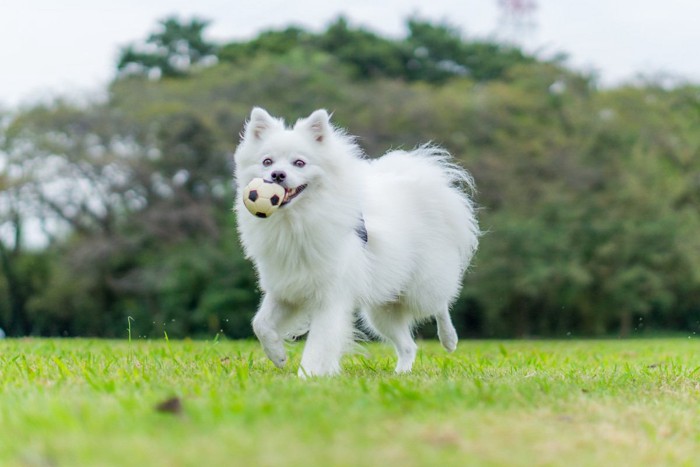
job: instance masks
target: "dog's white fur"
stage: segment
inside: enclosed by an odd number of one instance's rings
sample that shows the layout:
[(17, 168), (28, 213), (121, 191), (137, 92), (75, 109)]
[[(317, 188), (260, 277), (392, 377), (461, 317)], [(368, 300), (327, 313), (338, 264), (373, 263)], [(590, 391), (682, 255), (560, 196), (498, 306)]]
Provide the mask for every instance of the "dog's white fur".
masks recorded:
[[(340, 359), (353, 343), (354, 312), (361, 309), (365, 324), (378, 335), (394, 343), (398, 359), (396, 372), (410, 372), (417, 351), (411, 328), (418, 321), (436, 317), (440, 342), (449, 351), (455, 350), (458, 338), (449, 315), (449, 306), (459, 291), (463, 274), (477, 248), (479, 232), (473, 203), (463, 189), (473, 187), (470, 175), (450, 162), (450, 155), (439, 147), (425, 146), (410, 152), (394, 151), (376, 160), (366, 160), (353, 139), (331, 126), (326, 110), (318, 110), (288, 129), (281, 119), (276, 119), (260, 108), (254, 108), (235, 154), (235, 176), (238, 189), (236, 209), (240, 237), (246, 254), (254, 262), (264, 296), (252, 326), (270, 360), (280, 368), (287, 362), (284, 340), (309, 331), (298, 375), (334, 375), (340, 371)], [(255, 218), (246, 211), (242, 201), (242, 189), (256, 176), (269, 180), (273, 171), (286, 173), (283, 187), (292, 188), (307, 184), (306, 189), (268, 219)], [(364, 220), (368, 239), (366, 243), (358, 233)], [(303, 168), (294, 164), (301, 159)], [(271, 165), (262, 164), (269, 157)]]

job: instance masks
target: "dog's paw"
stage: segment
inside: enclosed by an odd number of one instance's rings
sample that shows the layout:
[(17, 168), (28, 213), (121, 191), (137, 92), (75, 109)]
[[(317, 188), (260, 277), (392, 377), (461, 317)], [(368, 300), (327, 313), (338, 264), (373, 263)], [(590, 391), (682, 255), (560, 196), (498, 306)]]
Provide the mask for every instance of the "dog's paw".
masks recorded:
[(412, 362), (407, 364), (405, 363), (400, 363), (396, 365), (395, 372), (397, 374), (406, 374), (411, 373), (412, 369)]
[(282, 348), (276, 348), (264, 347), (264, 350), (267, 356), (277, 368), (282, 368), (286, 365), (287, 361), (287, 356), (284, 348), (280, 346)]
[(284, 368), (287, 362), (287, 358), (286, 355), (285, 355), (280, 358), (275, 359), (271, 359), (273, 363), (276, 367), (281, 369)]
[(439, 339), (443, 347), (446, 351), (451, 353), (456, 350), (458, 341), (458, 337), (453, 327), (450, 329), (439, 329)]
[(317, 367), (308, 365), (306, 368), (303, 364), (299, 367), (298, 374), (297, 372), (299, 378), (304, 379), (311, 377), (323, 377), (332, 376), (336, 375), (340, 373), (340, 368), (338, 365), (322, 366)]

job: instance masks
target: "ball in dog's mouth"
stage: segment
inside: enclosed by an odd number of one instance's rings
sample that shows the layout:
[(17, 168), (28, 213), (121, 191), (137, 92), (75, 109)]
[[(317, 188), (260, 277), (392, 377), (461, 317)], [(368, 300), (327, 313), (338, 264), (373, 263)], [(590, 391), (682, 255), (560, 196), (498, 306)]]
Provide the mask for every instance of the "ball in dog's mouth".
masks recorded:
[(306, 184), (293, 188), (285, 188), (285, 196), (280, 206), (280, 207), (285, 205), (289, 203), (293, 199), (299, 195), (307, 186)]

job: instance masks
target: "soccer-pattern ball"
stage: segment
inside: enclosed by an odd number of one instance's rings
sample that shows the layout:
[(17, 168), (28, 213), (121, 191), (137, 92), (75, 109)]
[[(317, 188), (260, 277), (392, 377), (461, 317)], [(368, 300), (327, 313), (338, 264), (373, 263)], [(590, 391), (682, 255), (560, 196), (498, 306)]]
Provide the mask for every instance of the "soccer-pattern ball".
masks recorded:
[(243, 190), (243, 200), (244, 204), (250, 213), (260, 218), (266, 218), (270, 216), (279, 208), (283, 201), (285, 196), (285, 190), (281, 185), (258, 178), (254, 178)]

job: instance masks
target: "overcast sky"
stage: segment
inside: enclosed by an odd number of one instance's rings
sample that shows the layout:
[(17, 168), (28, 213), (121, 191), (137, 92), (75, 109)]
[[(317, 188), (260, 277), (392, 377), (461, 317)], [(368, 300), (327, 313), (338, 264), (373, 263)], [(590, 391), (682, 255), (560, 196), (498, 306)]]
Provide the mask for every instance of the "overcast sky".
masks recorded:
[[(78, 94), (99, 92), (113, 75), (120, 46), (144, 38), (153, 30), (157, 20), (174, 13), (184, 18), (196, 15), (212, 21), (208, 36), (215, 41), (250, 38), (263, 29), (296, 24), (318, 31), (342, 13), (354, 24), (365, 26), (385, 35), (400, 36), (404, 33), (405, 18), (414, 14), (433, 20), (446, 20), (462, 29), (466, 37), (492, 37), (499, 29), (499, 0), (311, 0), (294, 2), (289, 0), (258, 0), (241, 2), (218, 0), (122, 0), (115, 2), (96, 0), (0, 0), (0, 106), (11, 107), (60, 93)], [(666, 73), (700, 82), (700, 0), (667, 0), (662, 2), (649, 0), (537, 0), (538, 7), (533, 17), (537, 25), (527, 37), (527, 46), (547, 56), (559, 51), (568, 52), (573, 66), (597, 71), (604, 84), (615, 84), (632, 78), (639, 73), (649, 74)]]

